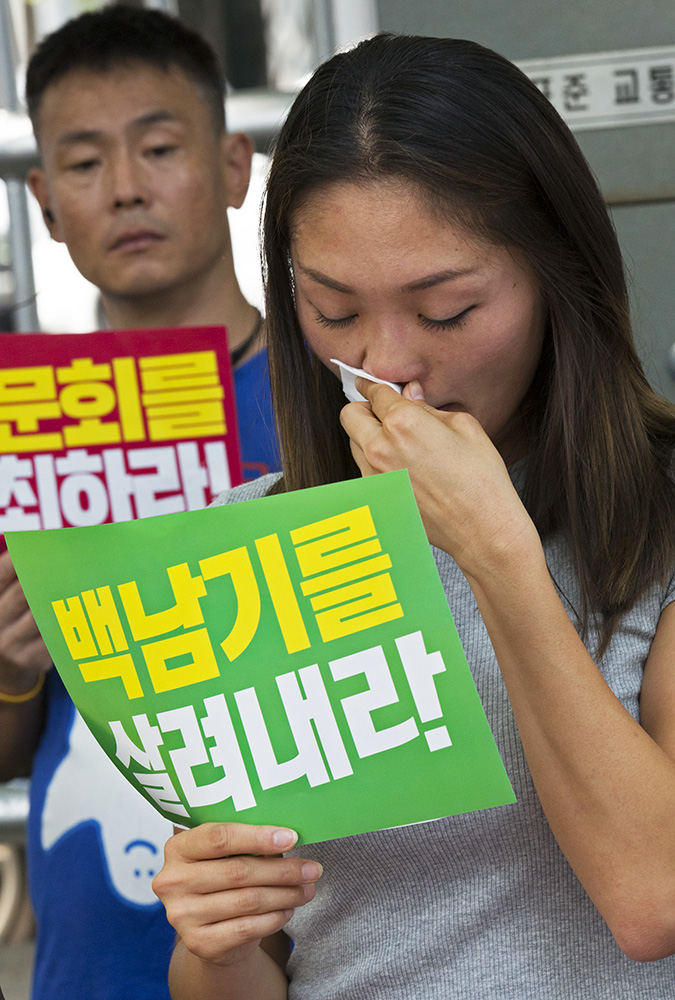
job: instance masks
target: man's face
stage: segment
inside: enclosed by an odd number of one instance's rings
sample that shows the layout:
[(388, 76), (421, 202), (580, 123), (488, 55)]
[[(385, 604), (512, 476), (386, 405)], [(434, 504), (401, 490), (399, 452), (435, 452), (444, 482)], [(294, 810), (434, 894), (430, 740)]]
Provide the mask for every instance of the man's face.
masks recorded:
[(77, 268), (108, 297), (128, 299), (154, 295), (201, 280), (230, 256), (227, 206), (240, 206), (248, 184), (250, 149), (243, 137), (218, 134), (204, 95), (177, 66), (166, 72), (139, 62), (100, 72), (76, 69), (46, 89), (39, 114), (39, 141), (44, 170), (34, 170), (28, 180), (43, 210), (48, 208), (53, 221), (48, 223), (53, 238), (66, 244)]

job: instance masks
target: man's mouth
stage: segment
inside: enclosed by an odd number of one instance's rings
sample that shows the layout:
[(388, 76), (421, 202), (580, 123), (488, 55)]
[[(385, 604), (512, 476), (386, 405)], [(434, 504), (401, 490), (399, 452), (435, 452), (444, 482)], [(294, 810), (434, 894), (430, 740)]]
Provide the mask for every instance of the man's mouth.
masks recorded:
[(110, 248), (112, 251), (133, 252), (140, 252), (162, 241), (165, 238), (155, 230), (144, 228), (127, 229), (117, 236), (112, 243)]

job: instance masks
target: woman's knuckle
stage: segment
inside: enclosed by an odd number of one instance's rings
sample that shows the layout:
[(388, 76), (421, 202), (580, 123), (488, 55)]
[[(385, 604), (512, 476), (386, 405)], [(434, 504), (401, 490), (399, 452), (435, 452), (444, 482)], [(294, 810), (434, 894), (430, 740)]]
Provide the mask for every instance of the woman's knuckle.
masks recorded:
[(165, 896), (170, 895), (182, 887), (182, 881), (177, 870), (176, 872), (171, 865), (162, 868), (153, 879), (152, 884), (152, 888), (156, 895)]
[(260, 887), (255, 886), (251, 887), (247, 887), (239, 891), (238, 896), (238, 902), (240, 911), (244, 914), (255, 914), (259, 913), (263, 906), (263, 892)]
[(169, 886), (169, 881), (163, 869), (152, 879), (152, 889), (155, 895), (161, 896)]
[(170, 899), (165, 902), (165, 909), (167, 918), (170, 924), (175, 928), (183, 927), (190, 924), (190, 912), (186, 907), (180, 905), (180, 897), (177, 899)]
[(250, 860), (243, 856), (235, 856), (230, 858), (226, 870), (227, 880), (230, 886), (238, 886), (246, 883), (250, 877), (251, 871), (251, 864)]
[(414, 428), (418, 426), (419, 414), (415, 407), (405, 406), (401, 406), (392, 409), (384, 418), (383, 425), (388, 432), (394, 436), (408, 436)]
[(233, 838), (233, 830), (231, 824), (223, 823), (214, 823), (207, 826), (207, 833), (210, 844), (214, 849), (224, 855), (228, 854), (231, 850)]
[(475, 431), (478, 426), (478, 421), (469, 413), (462, 411), (457, 411), (451, 413), (451, 423), (456, 431), (465, 433)]
[(301, 871), (302, 863), (301, 859), (287, 858), (280, 863), (278, 871), (278, 881), (285, 885), (296, 884), (302, 880), (302, 876)]
[(232, 929), (238, 944), (247, 943), (259, 936), (256, 932), (256, 925), (252, 916), (245, 915), (238, 919), (234, 924)]
[(386, 463), (388, 458), (388, 450), (385, 444), (378, 441), (371, 442), (363, 449), (365, 457), (369, 465), (376, 470), (387, 464)]
[(206, 958), (207, 949), (204, 942), (203, 937), (198, 928), (190, 928), (181, 932), (181, 939), (188, 950), (201, 958)]
[(174, 834), (164, 843), (164, 853), (165, 863), (170, 862), (179, 851), (179, 839), (182, 834)]

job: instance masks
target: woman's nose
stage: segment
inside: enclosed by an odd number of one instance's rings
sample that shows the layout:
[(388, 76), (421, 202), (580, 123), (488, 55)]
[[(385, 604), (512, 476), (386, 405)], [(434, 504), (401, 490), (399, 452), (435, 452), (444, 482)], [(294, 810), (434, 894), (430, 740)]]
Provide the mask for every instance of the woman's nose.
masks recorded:
[(385, 381), (403, 384), (422, 377), (422, 368), (413, 331), (401, 323), (391, 322), (379, 324), (367, 330), (359, 367)]

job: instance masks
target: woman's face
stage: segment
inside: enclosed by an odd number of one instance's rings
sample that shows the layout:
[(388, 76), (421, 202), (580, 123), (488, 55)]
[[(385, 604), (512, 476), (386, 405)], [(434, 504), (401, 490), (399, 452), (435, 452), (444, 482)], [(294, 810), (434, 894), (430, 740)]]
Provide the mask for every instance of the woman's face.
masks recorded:
[(430, 212), (413, 185), (393, 180), (378, 180), (369, 184), (337, 183), (312, 194), (294, 214), (291, 249), (298, 317), (306, 339), (323, 363), (339, 376), (332, 357), (386, 380), (399, 383), (420, 382), (426, 401), (436, 409), (465, 411), (476, 417), (508, 463), (521, 456), (526, 446), (516, 413), (530, 385), (541, 354), (545, 324), (544, 308), (532, 277), (508, 251), (468, 235), (466, 231)]

